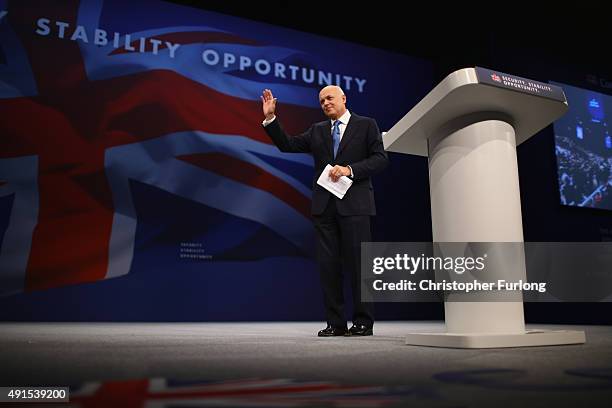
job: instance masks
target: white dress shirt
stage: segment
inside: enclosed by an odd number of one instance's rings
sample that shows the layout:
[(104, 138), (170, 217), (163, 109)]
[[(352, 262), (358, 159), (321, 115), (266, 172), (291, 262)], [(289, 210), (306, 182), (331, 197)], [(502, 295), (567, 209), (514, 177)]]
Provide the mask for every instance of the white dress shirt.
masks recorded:
[[(340, 141), (341, 141), (345, 130), (349, 120), (351, 116), (350, 112), (347, 109), (344, 114), (339, 118), (337, 120), (340, 120), (341, 124), (339, 126), (340, 137)], [(335, 122), (335, 120), (331, 120), (332, 130), (333, 133), (333, 126)]]

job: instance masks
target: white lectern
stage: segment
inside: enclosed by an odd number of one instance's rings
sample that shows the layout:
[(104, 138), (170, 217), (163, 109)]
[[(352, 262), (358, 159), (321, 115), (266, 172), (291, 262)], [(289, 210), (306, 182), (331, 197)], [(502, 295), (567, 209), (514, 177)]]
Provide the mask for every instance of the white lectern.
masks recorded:
[[(552, 85), (476, 67), (463, 69), (451, 73), (385, 134), (383, 140), (386, 151), (428, 156), (433, 235), (434, 242), (523, 242), (523, 237), (516, 149), (518, 145), (564, 114), (568, 108), (565, 96), (561, 88)], [(585, 334), (581, 331), (525, 331), (523, 301), (519, 301), (445, 302), (446, 333), (414, 333), (407, 335), (405, 344), (463, 348), (486, 348), (555, 345), (585, 343)]]

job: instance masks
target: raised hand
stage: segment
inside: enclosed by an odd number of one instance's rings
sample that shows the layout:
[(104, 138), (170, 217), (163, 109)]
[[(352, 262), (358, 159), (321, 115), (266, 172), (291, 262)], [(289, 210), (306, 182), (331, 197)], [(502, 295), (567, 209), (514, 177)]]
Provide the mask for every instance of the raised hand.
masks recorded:
[(261, 97), (263, 113), (266, 119), (272, 119), (275, 114), (276, 102), (276, 98), (274, 98), (272, 92), (268, 89), (264, 89)]

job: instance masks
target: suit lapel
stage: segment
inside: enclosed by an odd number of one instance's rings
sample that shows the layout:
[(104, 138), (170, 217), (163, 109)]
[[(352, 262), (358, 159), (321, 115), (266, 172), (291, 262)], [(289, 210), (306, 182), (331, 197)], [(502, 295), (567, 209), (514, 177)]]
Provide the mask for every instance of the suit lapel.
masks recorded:
[[(354, 114), (352, 114), (346, 127), (339, 146), (336, 158), (338, 158), (343, 150), (346, 146), (351, 140), (355, 133), (356, 126), (354, 118)], [(331, 131), (331, 124), (330, 126), (330, 133)]]
[(324, 146), (325, 146), (330, 157), (333, 161), (333, 142), (331, 134), (331, 121), (329, 120), (328, 119), (323, 127), (323, 136)]

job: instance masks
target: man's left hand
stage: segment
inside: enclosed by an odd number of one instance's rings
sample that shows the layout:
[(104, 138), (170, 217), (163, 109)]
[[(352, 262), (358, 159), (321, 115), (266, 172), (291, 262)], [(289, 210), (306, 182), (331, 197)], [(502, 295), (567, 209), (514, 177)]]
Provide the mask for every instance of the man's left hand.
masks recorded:
[(343, 176), (350, 176), (351, 174), (349, 167), (336, 165), (330, 170), (329, 175), (330, 179), (331, 178), (333, 182), (337, 182), (340, 177)]

